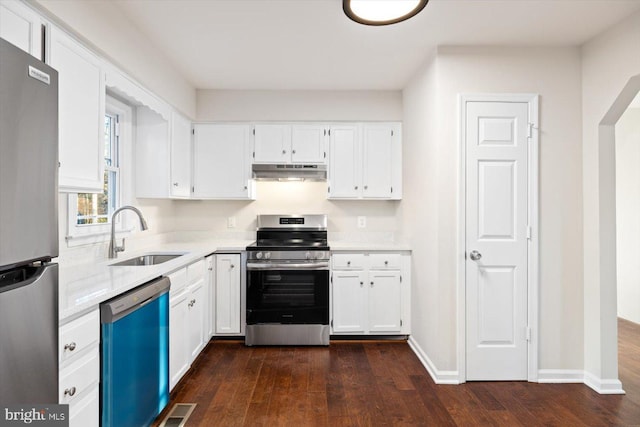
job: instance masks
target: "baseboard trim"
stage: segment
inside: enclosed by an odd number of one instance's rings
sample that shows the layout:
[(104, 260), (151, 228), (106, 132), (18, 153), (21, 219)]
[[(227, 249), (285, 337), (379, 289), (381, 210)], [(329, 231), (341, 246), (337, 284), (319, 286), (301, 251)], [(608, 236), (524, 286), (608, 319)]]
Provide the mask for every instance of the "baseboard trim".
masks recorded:
[(439, 371), (430, 359), (411, 335), (408, 339), (408, 343), (413, 352), (414, 352), (433, 380), (437, 384), (443, 384), (456, 385), (460, 384), (458, 371)]
[(581, 370), (566, 370), (544, 369), (538, 371), (538, 383), (582, 383), (589, 387), (600, 394), (626, 394), (622, 387), (622, 383), (618, 380), (603, 380), (588, 372)]
[(538, 383), (584, 383), (584, 371), (580, 370), (572, 370), (550, 369), (542, 369), (538, 371)]
[(584, 372), (584, 383), (598, 393), (607, 395), (610, 394), (626, 394), (622, 387), (622, 383), (617, 379), (602, 379), (597, 377), (589, 372)]

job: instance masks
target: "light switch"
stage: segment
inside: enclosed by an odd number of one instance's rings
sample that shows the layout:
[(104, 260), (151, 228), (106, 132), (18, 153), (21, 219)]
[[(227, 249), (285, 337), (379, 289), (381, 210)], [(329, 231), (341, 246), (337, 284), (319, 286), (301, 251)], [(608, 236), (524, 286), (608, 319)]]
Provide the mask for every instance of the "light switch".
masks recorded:
[(235, 228), (236, 226), (236, 217), (228, 217), (228, 221), (227, 226), (229, 228)]
[(366, 216), (358, 216), (357, 219), (358, 228), (366, 228)]

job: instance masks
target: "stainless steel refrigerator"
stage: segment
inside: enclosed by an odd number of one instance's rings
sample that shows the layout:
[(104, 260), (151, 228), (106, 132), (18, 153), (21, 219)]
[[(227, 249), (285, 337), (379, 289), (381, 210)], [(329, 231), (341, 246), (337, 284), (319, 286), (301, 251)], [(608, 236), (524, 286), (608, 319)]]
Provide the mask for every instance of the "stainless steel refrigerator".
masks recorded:
[(58, 256), (57, 185), (58, 157), (58, 72), (6, 41), (0, 37), (0, 406), (18, 404), (58, 403), (58, 265), (50, 261)]

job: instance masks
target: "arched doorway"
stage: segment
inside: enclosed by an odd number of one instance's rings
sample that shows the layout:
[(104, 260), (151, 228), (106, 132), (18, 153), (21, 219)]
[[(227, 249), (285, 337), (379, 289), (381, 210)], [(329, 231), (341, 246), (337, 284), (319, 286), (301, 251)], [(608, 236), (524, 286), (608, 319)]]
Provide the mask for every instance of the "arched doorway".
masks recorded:
[(596, 384), (589, 384), (590, 379), (586, 377), (585, 382), (602, 393), (621, 393), (622, 389), (618, 377), (617, 310), (617, 272), (616, 249), (616, 217), (615, 152), (615, 126), (640, 90), (640, 75), (636, 75), (629, 80), (600, 122), (598, 131), (599, 203), (599, 259), (600, 267), (599, 322), (601, 378), (609, 379)]

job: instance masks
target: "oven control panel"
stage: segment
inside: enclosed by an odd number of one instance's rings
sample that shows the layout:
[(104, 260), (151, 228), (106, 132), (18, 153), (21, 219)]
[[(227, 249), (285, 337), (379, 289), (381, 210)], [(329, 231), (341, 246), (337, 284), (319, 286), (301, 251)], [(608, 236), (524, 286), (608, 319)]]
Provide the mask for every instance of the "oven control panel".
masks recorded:
[(247, 251), (247, 259), (253, 261), (280, 261), (284, 260), (297, 261), (301, 260), (316, 261), (328, 261), (330, 256), (329, 251), (316, 251), (312, 250), (308, 251)]

